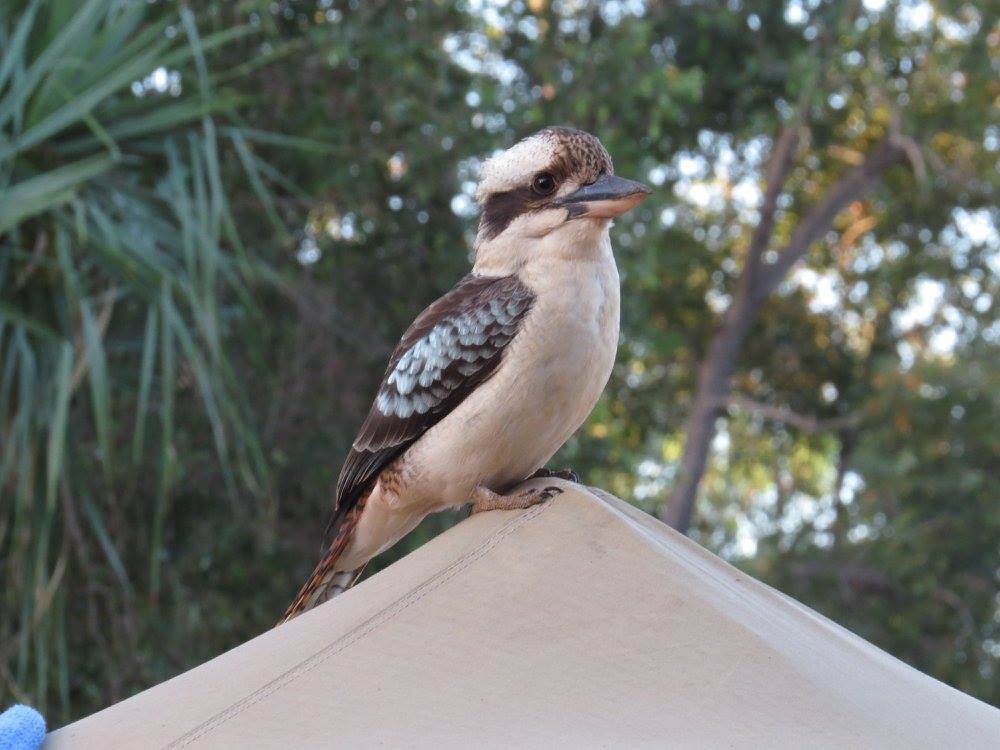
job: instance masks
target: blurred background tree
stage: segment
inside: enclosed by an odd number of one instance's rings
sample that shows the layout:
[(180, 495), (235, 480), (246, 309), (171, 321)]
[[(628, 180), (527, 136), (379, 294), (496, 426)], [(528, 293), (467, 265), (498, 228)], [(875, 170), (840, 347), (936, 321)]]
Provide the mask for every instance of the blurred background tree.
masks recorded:
[[(624, 286), (623, 337), (613, 381), (590, 421), (555, 462), (669, 520), (741, 567), (830, 616), (913, 665), (988, 701), (1000, 702), (1000, 509), (995, 490), (1000, 464), (997, 295), (1000, 24), (982, 3), (911, 0), (662, 3), (511, 0), (418, 3), (306, 1), (172, 4), (7, 0), (0, 4), (0, 528), (0, 700), (27, 700), (48, 710), (54, 725), (83, 715), (211, 657), (269, 627), (313, 565), (339, 467), (395, 340), (415, 314), (468, 268), (476, 168), (481, 158), (548, 123), (570, 123), (600, 135), (621, 172), (656, 186), (651, 199), (612, 230)], [(462, 516), (432, 518), (370, 568), (387, 565)], [(723, 349), (722, 379), (704, 376)], [(740, 296), (763, 277), (766, 293)]]

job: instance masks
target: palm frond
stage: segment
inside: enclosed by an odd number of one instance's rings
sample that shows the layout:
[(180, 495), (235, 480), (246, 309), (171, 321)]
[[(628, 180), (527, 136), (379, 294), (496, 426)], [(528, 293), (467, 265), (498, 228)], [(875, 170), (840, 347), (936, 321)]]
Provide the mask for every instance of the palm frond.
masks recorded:
[[(217, 469), (224, 478), (235, 514), (269, 514), (269, 470), (226, 350), (226, 310), (251, 305), (249, 289), (259, 265), (239, 239), (226, 193), (225, 160), (243, 167), (274, 226), (281, 226), (264, 176), (254, 168), (252, 156), (239, 124), (224, 120), (225, 139), (215, 121), (241, 102), (212, 76), (212, 54), (252, 31), (241, 27), (203, 36), (194, 12), (146, 4), (32, 0), (15, 19), (0, 12), (0, 518), (0, 569), (7, 584), (0, 593), (0, 659), (7, 664), (0, 686), (0, 703), (9, 692), (70, 710), (74, 654), (66, 621), (88, 596), (87, 608), (108, 606), (105, 584), (81, 582), (91, 558), (110, 571), (117, 604), (124, 607), (144, 588), (154, 601), (162, 587), (172, 498), (185, 466), (177, 447), (182, 403), (196, 397), (207, 425)], [(120, 534), (113, 517), (130, 514), (144, 537)], [(166, 89), (144, 84), (155, 71), (184, 83)], [(145, 577), (129, 569), (128, 561), (139, 555), (148, 561)]]

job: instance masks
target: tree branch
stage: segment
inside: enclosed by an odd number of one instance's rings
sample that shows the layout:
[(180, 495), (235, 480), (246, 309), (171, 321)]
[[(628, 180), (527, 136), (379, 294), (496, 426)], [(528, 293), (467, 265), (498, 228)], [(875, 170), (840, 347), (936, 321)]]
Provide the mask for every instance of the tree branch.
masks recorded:
[(785, 247), (778, 251), (776, 262), (764, 268), (753, 291), (755, 300), (761, 302), (772, 293), (794, 264), (803, 257), (811, 245), (827, 232), (836, 216), (853, 201), (861, 197), (879, 181), (886, 170), (906, 158), (907, 152), (898, 137), (887, 137), (878, 143), (867, 155), (862, 163), (842, 176), (823, 196), (797, 225)]
[(799, 429), (811, 433), (837, 430), (857, 426), (861, 419), (861, 412), (854, 412), (840, 416), (825, 419), (810, 415), (798, 413), (786, 406), (773, 405), (737, 395), (728, 398), (726, 404)]
[(765, 173), (766, 187), (760, 210), (760, 219), (752, 234), (747, 255), (747, 267), (758, 265), (761, 257), (771, 239), (777, 207), (777, 203), (793, 164), (793, 160), (799, 141), (805, 110), (801, 106), (796, 117), (785, 125), (776, 143)]

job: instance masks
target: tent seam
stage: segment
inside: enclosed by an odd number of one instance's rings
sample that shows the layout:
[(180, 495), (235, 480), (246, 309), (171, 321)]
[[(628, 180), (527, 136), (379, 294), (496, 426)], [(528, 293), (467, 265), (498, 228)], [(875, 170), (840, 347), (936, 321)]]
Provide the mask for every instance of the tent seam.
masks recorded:
[(553, 504), (549, 501), (533, 507), (510, 521), (498, 530), (482, 545), (464, 555), (426, 580), (408, 594), (379, 611), (353, 630), (280, 675), (252, 693), (165, 746), (165, 750), (184, 747), (191, 744), (313, 669), (329, 658), (340, 653), (369, 633), (418, 602), (489, 552), (508, 536)]

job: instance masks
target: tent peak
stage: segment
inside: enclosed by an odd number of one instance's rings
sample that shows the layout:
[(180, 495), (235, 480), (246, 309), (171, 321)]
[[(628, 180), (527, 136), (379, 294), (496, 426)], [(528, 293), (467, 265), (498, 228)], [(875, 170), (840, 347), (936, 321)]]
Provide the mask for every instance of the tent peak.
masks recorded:
[(46, 748), (185, 747), (201, 748), (314, 746), (499, 747), (820, 747), (994, 747), (1000, 734), (1000, 711), (927, 677), (799, 603), (744, 574), (636, 508), (599, 490), (562, 482), (563, 495), (524, 511), (482, 513), (471, 517), (343, 595), (196, 668), (55, 733)]

